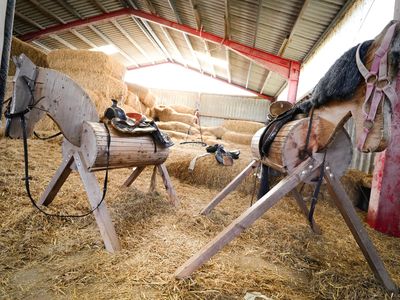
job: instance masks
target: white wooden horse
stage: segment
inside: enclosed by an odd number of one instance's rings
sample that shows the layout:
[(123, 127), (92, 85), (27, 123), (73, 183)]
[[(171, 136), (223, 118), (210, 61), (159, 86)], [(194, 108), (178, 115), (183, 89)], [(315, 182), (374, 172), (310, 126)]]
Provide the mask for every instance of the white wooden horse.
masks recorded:
[[(169, 149), (157, 144), (152, 137), (148, 135), (132, 136), (119, 134), (112, 129), (108, 130), (103, 123), (99, 123), (98, 113), (93, 103), (88, 95), (80, 86), (67, 76), (57, 71), (45, 68), (36, 67), (23, 53), (16, 61), (17, 67), (13, 82), (14, 86), (12, 99), (8, 110), (6, 126), (6, 135), (12, 138), (30, 137), (37, 122), (46, 114), (56, 123), (64, 136), (64, 140), (62, 145), (63, 159), (60, 166), (36, 205), (49, 205), (52, 201), (71, 172), (77, 169), (83, 182), (91, 206), (107, 250), (113, 252), (120, 249), (120, 244), (99, 187), (98, 182), (93, 172), (98, 170), (134, 167), (134, 171), (125, 182), (124, 186), (129, 186), (147, 166), (154, 166), (151, 187), (155, 186), (154, 182), (157, 169), (160, 172), (171, 202), (177, 207), (178, 200), (164, 163), (168, 156)], [(108, 146), (108, 136), (111, 140)]]

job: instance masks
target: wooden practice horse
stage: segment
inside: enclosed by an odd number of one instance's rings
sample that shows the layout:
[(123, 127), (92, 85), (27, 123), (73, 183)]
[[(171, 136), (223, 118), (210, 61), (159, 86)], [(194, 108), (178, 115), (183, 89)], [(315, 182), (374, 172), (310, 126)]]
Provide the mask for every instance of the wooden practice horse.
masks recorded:
[[(293, 118), (280, 129), (265, 155), (260, 154), (260, 138), (265, 129), (260, 129), (253, 138), (252, 149), (255, 159), (202, 210), (201, 214), (207, 214), (249, 175), (261, 164), (266, 165), (288, 175), (236, 219), (197, 253), (176, 270), (175, 277), (186, 278), (273, 206), (286, 194), (291, 192), (303, 213), (308, 216), (309, 211), (302, 197), (295, 187), (302, 182), (310, 182), (317, 178), (324, 178), (337, 206), (375, 275), (389, 292), (397, 292), (397, 287), (386, 270), (374, 246), (357, 215), (353, 206), (340, 181), (341, 177), (349, 165), (352, 157), (352, 143), (342, 125), (351, 117), (355, 119), (357, 147), (362, 152), (381, 151), (386, 148), (390, 134), (391, 108), (397, 99), (395, 84), (397, 76), (400, 51), (400, 24), (392, 21), (373, 42), (368, 41), (358, 48), (352, 48), (335, 63), (315, 88), (310, 99), (297, 104), (294, 109), (300, 112), (309, 112), (311, 107), (316, 107), (313, 113), (313, 122), (308, 118)], [(312, 218), (310, 224), (315, 232), (319, 233), (320, 229)], [(360, 62), (363, 55), (366, 69)], [(345, 68), (352, 68), (356, 70), (352, 72)], [(360, 80), (362, 75), (366, 80)], [(348, 81), (353, 82), (350, 87)], [(304, 156), (305, 150), (308, 155)]]
[[(113, 252), (120, 249), (120, 245), (108, 211), (102, 196), (94, 171), (109, 169), (135, 167), (132, 173), (125, 182), (123, 186), (129, 186), (147, 166), (153, 165), (154, 169), (150, 188), (155, 188), (156, 171), (160, 172), (170, 200), (174, 205), (178, 206), (178, 201), (168, 173), (164, 163), (168, 156), (169, 152), (168, 148), (156, 144), (150, 135), (128, 136), (117, 133), (110, 127), (108, 136), (108, 131), (104, 124), (99, 123), (98, 112), (88, 95), (80, 86), (67, 76), (54, 70), (37, 67), (23, 54), (16, 59), (17, 68), (13, 81), (14, 86), (12, 99), (10, 104), (6, 126), (6, 135), (13, 138), (22, 138), (25, 133), (20, 123), (25, 123), (26, 138), (31, 136), (36, 123), (46, 114), (56, 123), (64, 136), (62, 148), (63, 156), (62, 162), (40, 199), (38, 205), (49, 205), (52, 201), (71, 172), (77, 170), (85, 187), (94, 215), (107, 250)], [(108, 146), (108, 137), (111, 138)]]

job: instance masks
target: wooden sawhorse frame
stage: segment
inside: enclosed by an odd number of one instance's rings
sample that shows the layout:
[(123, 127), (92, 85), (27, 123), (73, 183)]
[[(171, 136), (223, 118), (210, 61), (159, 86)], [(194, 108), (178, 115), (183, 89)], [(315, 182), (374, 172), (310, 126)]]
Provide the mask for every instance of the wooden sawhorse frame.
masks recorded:
[[(295, 198), (300, 207), (304, 207), (305, 205), (303, 200), (296, 190), (297, 185), (302, 182), (306, 182), (306, 180), (315, 177), (315, 172), (322, 164), (322, 155), (314, 155), (315, 157), (309, 158), (296, 167), (290, 175), (288, 175), (275, 186), (265, 195), (259, 199), (256, 203), (245, 211), (227, 227), (192, 257), (176, 270), (175, 277), (179, 279), (187, 278), (221, 249), (264, 214), (269, 209), (273, 206), (287, 194), (294, 191)], [(397, 293), (397, 288), (384, 266), (380, 257), (362, 224), (351, 202), (340, 181), (331, 166), (325, 164), (325, 171), (324, 178), (333, 197), (334, 201), (365, 257), (374, 274), (383, 284), (387, 291)], [(254, 160), (220, 193), (201, 211), (204, 214), (208, 213), (248, 175), (261, 162)], [(308, 209), (302, 209), (303, 213), (308, 212)]]

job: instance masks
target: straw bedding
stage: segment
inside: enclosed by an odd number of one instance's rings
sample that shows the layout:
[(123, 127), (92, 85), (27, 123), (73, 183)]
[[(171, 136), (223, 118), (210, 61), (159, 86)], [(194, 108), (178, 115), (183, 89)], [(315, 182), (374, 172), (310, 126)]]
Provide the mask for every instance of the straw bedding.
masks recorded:
[[(180, 282), (172, 278), (174, 271), (250, 205), (251, 194), (233, 192), (207, 217), (197, 214), (222, 188), (212, 189), (196, 184), (196, 177), (189, 183), (172, 176), (172, 182), (181, 201), (181, 208), (176, 210), (168, 204), (161, 180), (157, 178), (157, 193), (147, 193), (151, 174), (150, 169), (141, 174), (132, 187), (123, 190), (119, 187), (131, 170), (111, 171), (106, 200), (123, 249), (114, 255), (105, 251), (93, 216), (79, 219), (65, 219), (47, 218), (33, 209), (26, 196), (21, 180), (23, 169), (21, 141), (6, 140), (0, 142), (0, 158), (3, 163), (0, 172), (0, 262), (0, 299), (59, 299), (242, 299), (247, 292), (258, 292), (273, 299), (392, 299), (373, 276), (347, 227), (335, 208), (325, 201), (318, 203), (315, 216), (323, 231), (322, 237), (313, 234), (291, 198), (285, 198), (196, 272), (191, 278)], [(37, 198), (43, 191), (61, 160), (59, 140), (52, 142), (29, 140), (32, 194)], [(74, 173), (68, 180), (48, 210), (56, 212), (77, 213), (85, 211), (89, 206), (78, 175)], [(379, 233), (366, 227), (394, 280), (400, 284), (399, 240)], [(204, 148), (186, 147), (180, 146), (172, 147), (172, 153), (167, 162), (172, 173), (172, 164), (184, 164), (196, 154), (204, 152)], [(233, 176), (238, 170), (231, 168), (242, 163), (249, 154), (236, 161), (232, 167), (215, 166), (209, 156), (209, 167), (219, 169), (218, 177)], [(100, 181), (104, 174), (98, 173)], [(197, 169), (203, 160), (199, 159)]]
[(48, 62), (50, 68), (58, 70), (68, 70), (71, 72), (85, 72), (99, 76), (110, 76), (122, 81), (124, 77), (126, 69), (123, 65), (118, 62), (111, 57), (101, 52), (85, 50), (79, 50), (61, 49), (51, 51), (48, 55)]
[(167, 130), (174, 131), (182, 133), (191, 135), (198, 134), (201, 132), (196, 128), (187, 124), (180, 122), (174, 121), (164, 122), (160, 121), (158, 122), (157, 123), (158, 127), (163, 130)]
[(12, 39), (11, 51), (10, 55), (9, 68), (8, 75), (14, 75), (16, 70), (15, 65), (12, 60), (13, 55), (14, 56), (18, 56), (23, 53), (36, 65), (40, 67), (48, 67), (47, 54), (29, 44), (18, 39), (14, 37)]

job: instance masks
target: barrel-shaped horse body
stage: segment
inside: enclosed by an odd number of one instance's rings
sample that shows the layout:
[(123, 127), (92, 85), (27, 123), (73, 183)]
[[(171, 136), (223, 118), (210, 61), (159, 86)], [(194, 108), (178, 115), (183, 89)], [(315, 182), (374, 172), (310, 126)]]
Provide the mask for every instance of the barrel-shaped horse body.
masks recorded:
[[(110, 145), (109, 168), (135, 167), (151, 165), (158, 165), (163, 163), (167, 158), (169, 153), (169, 149), (156, 143), (150, 134), (132, 135), (116, 133), (113, 128), (109, 127), (111, 141)], [(84, 122), (82, 131), (81, 144), (81, 150), (88, 168), (92, 171), (105, 169), (107, 165), (107, 131), (103, 123), (91, 122)]]

